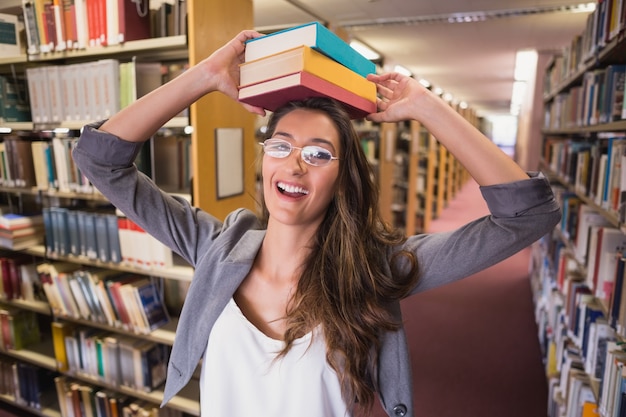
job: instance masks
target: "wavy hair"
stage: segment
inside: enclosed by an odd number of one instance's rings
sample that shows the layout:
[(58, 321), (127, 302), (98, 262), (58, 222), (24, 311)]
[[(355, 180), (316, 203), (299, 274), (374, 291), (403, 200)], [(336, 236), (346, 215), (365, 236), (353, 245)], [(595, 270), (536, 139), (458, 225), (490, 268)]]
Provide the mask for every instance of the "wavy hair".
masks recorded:
[[(374, 181), (375, 175), (364, 153), (358, 136), (344, 108), (335, 100), (324, 98), (311, 98), (306, 100), (290, 102), (272, 114), (268, 123), (266, 138), (272, 137), (280, 118), (297, 109), (324, 113), (333, 121), (339, 133), (341, 157), (338, 178), (338, 187), (312, 243), (312, 249), (306, 260), (297, 287), (289, 304), (286, 319), (285, 346), (279, 357), (287, 353), (295, 340), (320, 325), (327, 345), (327, 361), (338, 374), (344, 400), (368, 412), (373, 404), (377, 387), (376, 376), (381, 337), (385, 332), (398, 330), (401, 325), (389, 310), (390, 303), (407, 295), (418, 281), (417, 262), (413, 254), (405, 251), (393, 251), (393, 247), (401, 244), (407, 239), (401, 231), (393, 229), (382, 220), (378, 208), (379, 193)], [(403, 274), (388, 265), (395, 265), (398, 257), (406, 257), (410, 266), (410, 272)], [(267, 208), (263, 206), (267, 220)]]

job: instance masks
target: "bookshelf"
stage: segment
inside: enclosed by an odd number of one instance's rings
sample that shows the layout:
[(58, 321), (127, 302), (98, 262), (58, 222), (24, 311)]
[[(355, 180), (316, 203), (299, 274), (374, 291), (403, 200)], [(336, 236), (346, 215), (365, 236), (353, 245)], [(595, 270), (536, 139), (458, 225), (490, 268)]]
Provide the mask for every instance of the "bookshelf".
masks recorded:
[[(163, 183), (165, 190), (189, 195), (195, 206), (209, 210), (220, 219), (237, 207), (255, 208), (255, 181), (253, 168), (256, 155), (254, 136), (254, 116), (243, 109), (239, 104), (224, 96), (215, 94), (205, 97), (191, 106), (187, 114), (172, 119), (148, 143), (148, 152), (158, 153), (155, 148), (168, 141), (164, 138), (175, 136), (179, 139), (170, 142), (171, 149), (184, 146), (190, 163), (188, 176), (194, 180), (184, 187)], [(99, 60), (114, 59), (123, 62), (133, 61), (170, 63), (188, 61), (191, 66), (203, 59), (243, 29), (253, 27), (252, 4), (243, 0), (225, 3), (217, 0), (187, 0), (186, 4), (187, 28), (186, 34), (130, 41), (120, 44), (103, 47), (90, 46), (82, 49), (7, 57), (0, 57), (0, 75), (25, 74), (27, 69), (88, 63)], [(0, 362), (22, 363), (70, 380), (74, 386), (88, 386), (125, 398), (136, 399), (157, 408), (163, 396), (162, 386), (148, 391), (108, 382), (83, 372), (58, 371), (50, 326), (55, 321), (121, 338), (128, 337), (134, 340), (166, 346), (173, 345), (177, 320), (174, 314), (168, 324), (144, 334), (89, 320), (54, 313), (47, 301), (0, 298), (0, 309), (35, 312), (41, 334), (41, 341), (18, 349), (0, 348)], [(106, 262), (72, 254), (63, 255), (49, 251), (44, 244), (36, 244), (19, 251), (2, 251), (8, 256), (26, 256), (33, 264), (63, 262), (86, 268), (128, 273), (149, 278), (160, 284), (160, 292), (183, 291), (192, 279), (193, 269), (176, 258), (171, 266), (143, 268), (123, 263)], [(74, 209), (89, 209), (106, 205), (107, 201), (97, 192), (82, 192), (32, 186), (20, 187), (4, 185), (0, 186), (0, 198), (14, 209), (54, 207), (68, 207)], [(244, 192), (238, 196), (217, 197), (217, 173), (219, 162), (216, 158), (217, 134), (222, 129), (238, 129), (243, 137)], [(0, 118), (0, 140), (15, 133), (29, 140), (50, 141), (54, 138), (75, 138), (83, 125), (91, 120), (65, 120), (39, 123), (30, 121), (8, 122)], [(168, 416), (199, 416), (199, 394), (197, 377), (166, 406)], [(52, 403), (33, 408), (12, 394), (0, 393), (0, 401), (15, 406), (35, 415), (66, 417), (55, 394)], [(0, 7), (0, 13), (22, 14), (22, 0), (6, 0)], [(169, 178), (174, 174), (167, 170), (162, 177)], [(156, 165), (165, 165), (162, 159)]]
[(613, 417), (624, 414), (626, 396), (618, 370), (624, 362), (623, 343), (626, 337), (625, 326), (626, 301), (624, 283), (624, 268), (626, 243), (624, 207), (626, 203), (624, 167), (626, 128), (623, 94), (626, 41), (624, 37), (624, 15), (616, 12), (626, 7), (623, 1), (599, 2), (595, 12), (589, 15), (586, 27), (548, 63), (544, 77), (544, 119), (541, 169), (550, 177), (555, 193), (562, 207), (562, 220), (555, 230), (533, 246), (531, 271), (536, 316), (549, 386), (548, 417), (573, 415), (575, 407), (586, 407), (603, 417)]
[(384, 219), (391, 224), (404, 230), (407, 235), (422, 233), (428, 230), (431, 221), (439, 216), (444, 207), (452, 200), (460, 187), (468, 177), (458, 162), (418, 121), (397, 123), (382, 123), (380, 127), (380, 152), (378, 160), (378, 179), (381, 191), (379, 206)]

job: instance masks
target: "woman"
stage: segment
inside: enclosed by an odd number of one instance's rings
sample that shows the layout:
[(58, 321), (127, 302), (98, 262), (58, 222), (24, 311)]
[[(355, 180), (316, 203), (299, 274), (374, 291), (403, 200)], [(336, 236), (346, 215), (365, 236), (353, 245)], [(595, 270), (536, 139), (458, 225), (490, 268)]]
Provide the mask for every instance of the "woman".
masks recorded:
[[(405, 237), (384, 225), (377, 210), (378, 193), (371, 180), (370, 169), (348, 117), (338, 103), (324, 98), (291, 103), (272, 114), (265, 142), (262, 172), (266, 222), (247, 210), (236, 210), (222, 222), (206, 213), (160, 191), (151, 181), (139, 173), (132, 163), (141, 146), (162, 124), (205, 94), (215, 91), (237, 98), (238, 66), (242, 61), (245, 41), (261, 34), (245, 30), (202, 62), (102, 123), (86, 126), (73, 157), (81, 170), (108, 199), (135, 222), (180, 254), (196, 269), (181, 316), (169, 364), (163, 404), (187, 384), (202, 356), (201, 416), (250, 415), (347, 416), (370, 409), (377, 395), (389, 416), (413, 415), (410, 367), (399, 303), (403, 297), (463, 278), (514, 254), (548, 232), (559, 220), (559, 210), (547, 181), (539, 174), (527, 174), (475, 128), (415, 80), (394, 73), (367, 76), (378, 87), (380, 111), (367, 117), (375, 122), (417, 119), (460, 161), (479, 184), (492, 214), (451, 232)], [(246, 106), (250, 111), (263, 115), (262, 108)]]

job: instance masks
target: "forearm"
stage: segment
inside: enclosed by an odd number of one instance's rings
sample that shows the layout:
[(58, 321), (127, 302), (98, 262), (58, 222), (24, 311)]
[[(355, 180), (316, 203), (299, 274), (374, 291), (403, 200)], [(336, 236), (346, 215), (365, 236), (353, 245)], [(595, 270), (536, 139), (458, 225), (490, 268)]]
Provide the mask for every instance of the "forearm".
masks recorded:
[(140, 98), (113, 116), (102, 125), (99, 129), (113, 134), (128, 141), (137, 142), (144, 141), (151, 137), (157, 130), (173, 117), (189, 106), (195, 101), (211, 90), (209, 80), (210, 76), (199, 67), (193, 67), (159, 88)]
[(473, 178), (482, 186), (504, 183), (528, 178), (527, 174), (507, 155), (468, 121), (441, 99), (433, 94), (428, 94), (423, 97), (425, 103), (421, 104), (420, 120), (429, 132), (454, 155), (457, 160), (465, 167)]

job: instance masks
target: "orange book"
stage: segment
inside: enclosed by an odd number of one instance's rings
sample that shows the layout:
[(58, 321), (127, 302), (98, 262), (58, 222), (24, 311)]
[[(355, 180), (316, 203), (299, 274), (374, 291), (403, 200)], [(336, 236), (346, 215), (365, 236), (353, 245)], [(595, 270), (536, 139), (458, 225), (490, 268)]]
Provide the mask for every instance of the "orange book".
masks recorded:
[(586, 402), (583, 404), (581, 417), (600, 417), (600, 415), (598, 411), (598, 407), (596, 403), (588, 402)]

